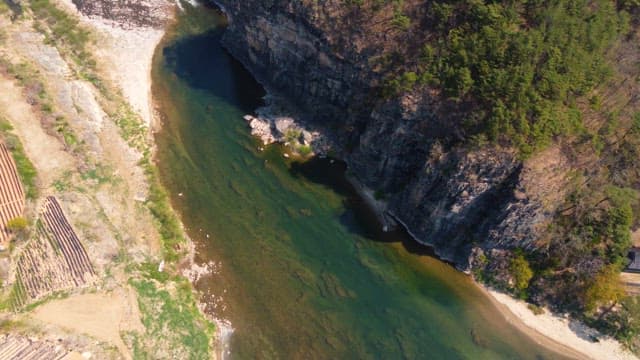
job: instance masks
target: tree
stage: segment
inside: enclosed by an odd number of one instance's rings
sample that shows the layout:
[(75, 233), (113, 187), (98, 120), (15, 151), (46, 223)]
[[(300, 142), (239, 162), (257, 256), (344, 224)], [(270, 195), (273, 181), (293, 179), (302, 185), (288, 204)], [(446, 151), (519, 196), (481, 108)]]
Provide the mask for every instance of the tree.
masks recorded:
[(471, 88), (473, 84), (473, 81), (470, 70), (466, 67), (459, 67), (449, 66), (445, 71), (444, 90), (445, 94), (450, 98), (462, 98)]
[(624, 290), (619, 281), (619, 272), (616, 266), (607, 266), (602, 269), (595, 277), (585, 293), (585, 309), (588, 311), (593, 311), (602, 306), (610, 305), (609, 309), (603, 313), (603, 315), (610, 311), (616, 303), (623, 298), (625, 294)]
[(622, 263), (626, 258), (626, 253), (632, 244), (631, 240), (630, 231), (634, 216), (632, 206), (636, 204), (638, 200), (638, 194), (636, 190), (629, 188), (624, 188), (613, 186), (609, 186), (606, 190), (607, 197), (612, 206), (607, 212), (605, 234), (609, 252), (609, 261), (612, 263)]
[(616, 316), (618, 321), (615, 322), (620, 325), (615, 337), (631, 346), (637, 346), (638, 338), (640, 334), (640, 297), (635, 296), (633, 297), (627, 297), (621, 301), (621, 309)]
[(515, 257), (511, 259), (510, 266), (510, 270), (515, 282), (515, 289), (521, 293), (528, 288), (530, 280), (533, 276), (533, 272), (530, 267), (529, 263), (524, 257), (522, 253), (518, 252)]
[(395, 12), (392, 21), (393, 26), (394, 26), (402, 30), (406, 30), (410, 28), (411, 24), (411, 19), (407, 16), (403, 14), (400, 12)]
[(620, 2), (619, 0), (620, 7), (631, 11), (635, 10), (639, 8), (640, 8), (640, 0), (621, 0)]

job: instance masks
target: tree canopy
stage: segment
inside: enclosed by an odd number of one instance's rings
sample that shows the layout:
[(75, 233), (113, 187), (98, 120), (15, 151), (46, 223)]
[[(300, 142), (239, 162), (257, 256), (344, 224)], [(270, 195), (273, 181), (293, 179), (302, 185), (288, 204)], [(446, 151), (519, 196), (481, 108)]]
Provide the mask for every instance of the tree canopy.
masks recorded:
[[(469, 134), (483, 134), (493, 141), (510, 141), (526, 155), (547, 144), (555, 136), (582, 130), (582, 120), (574, 99), (586, 94), (611, 73), (604, 55), (628, 27), (628, 13), (617, 8), (615, 2), (604, 0), (575, 0), (500, 2), (478, 0), (458, 1), (437, 1), (426, 3), (426, 17), (413, 27), (425, 29), (422, 47), (415, 59), (404, 59), (403, 73), (393, 75), (386, 84), (393, 92), (406, 91), (417, 84), (437, 88), (445, 98), (474, 102), (473, 113), (468, 116), (466, 127)], [(404, 27), (409, 28), (404, 17)]]

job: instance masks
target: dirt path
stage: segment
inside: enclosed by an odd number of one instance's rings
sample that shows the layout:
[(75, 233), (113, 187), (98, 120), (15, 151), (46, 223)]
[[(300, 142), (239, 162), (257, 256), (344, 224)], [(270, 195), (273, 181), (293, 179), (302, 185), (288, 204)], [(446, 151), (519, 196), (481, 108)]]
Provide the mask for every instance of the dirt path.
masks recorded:
[(640, 273), (632, 273), (624, 272), (620, 274), (620, 279), (628, 294), (634, 295), (636, 296), (640, 295)]
[(132, 355), (120, 337), (120, 331), (145, 331), (139, 319), (138, 306), (135, 299), (135, 294), (131, 291), (118, 289), (110, 293), (101, 293), (77, 295), (69, 298), (50, 302), (37, 308), (32, 315), (33, 319), (47, 323), (56, 325), (75, 332), (86, 334), (99, 340), (107, 342), (115, 346), (126, 359), (131, 359)]

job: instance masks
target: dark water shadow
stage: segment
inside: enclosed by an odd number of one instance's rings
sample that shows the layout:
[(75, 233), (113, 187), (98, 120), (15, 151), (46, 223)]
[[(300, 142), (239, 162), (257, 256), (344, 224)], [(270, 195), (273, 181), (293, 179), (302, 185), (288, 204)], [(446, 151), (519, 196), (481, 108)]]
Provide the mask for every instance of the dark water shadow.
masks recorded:
[(360, 195), (352, 183), (346, 177), (347, 163), (336, 159), (315, 157), (307, 161), (292, 163), (290, 169), (291, 176), (304, 178), (309, 181), (326, 186), (345, 198), (344, 203), (346, 210), (340, 217), (340, 221), (350, 232), (376, 242), (391, 243), (402, 243), (403, 247), (411, 254), (438, 258), (433, 248), (416, 242), (403, 226), (398, 226), (394, 230), (385, 232), (379, 218), (373, 210)]
[[(242, 64), (231, 56), (221, 44), (224, 28), (220, 27), (199, 35), (185, 37), (163, 48), (163, 53), (166, 65), (176, 76), (194, 88), (208, 92), (239, 108), (248, 113), (252, 112), (257, 108), (264, 105), (265, 90)], [(292, 163), (290, 173), (296, 177), (302, 177), (312, 182), (326, 186), (345, 198), (345, 211), (338, 220), (351, 232), (376, 242), (394, 243), (401, 242), (406, 250), (413, 254), (437, 257), (433, 249), (415, 241), (401, 225), (394, 230), (385, 233), (377, 216), (346, 178), (347, 163), (336, 159), (316, 157), (302, 163)]]
[(221, 45), (221, 40), (225, 29), (221, 27), (214, 30), (211, 30), (200, 35), (185, 37), (163, 48), (163, 53), (166, 65), (176, 76), (193, 88), (206, 91), (241, 109), (246, 112), (251, 112), (264, 104), (263, 98), (266, 93), (264, 89), (241, 63), (232, 57)]

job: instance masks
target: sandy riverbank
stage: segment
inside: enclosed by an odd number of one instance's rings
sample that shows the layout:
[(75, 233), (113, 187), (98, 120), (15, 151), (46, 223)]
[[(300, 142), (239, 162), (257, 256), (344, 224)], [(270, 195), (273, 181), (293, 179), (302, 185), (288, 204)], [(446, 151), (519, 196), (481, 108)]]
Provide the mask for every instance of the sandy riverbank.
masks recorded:
[[(596, 331), (585, 326), (577, 321), (555, 315), (545, 309), (544, 314), (536, 315), (528, 308), (525, 302), (515, 299), (509, 295), (493, 290), (482, 287), (498, 310), (506, 319), (522, 332), (529, 336), (542, 346), (546, 347), (555, 351), (577, 359), (612, 360), (616, 359), (625, 360), (639, 359), (627, 350), (618, 342), (612, 338), (601, 335)], [(600, 341), (594, 343), (591, 339), (596, 336)]]
[[(70, 0), (60, 0), (69, 11), (75, 13), (87, 27), (91, 28), (98, 37), (97, 42), (101, 45), (96, 48), (95, 53), (100, 59), (101, 72), (108, 76), (110, 81), (120, 88), (125, 99), (141, 117), (149, 128), (156, 132), (161, 128), (152, 92), (152, 70), (154, 55), (157, 48), (161, 43), (172, 20), (167, 20), (167, 24), (161, 28), (156, 28), (148, 26), (128, 26), (124, 28), (117, 22), (99, 17), (88, 17), (80, 13)], [(230, 350), (230, 337), (233, 332), (233, 328), (230, 321), (208, 317), (216, 324), (216, 336), (215, 355), (217, 359), (224, 359)], [(207, 264), (200, 266), (194, 263), (195, 248), (189, 239), (189, 254), (181, 266), (186, 267), (182, 272), (192, 283), (196, 282), (199, 276), (215, 271)], [(205, 306), (200, 302), (199, 306), (202, 313), (208, 316), (204, 310)], [(198, 5), (194, 2), (190, 2), (193, 7)], [(175, 11), (183, 11), (181, 6)]]

